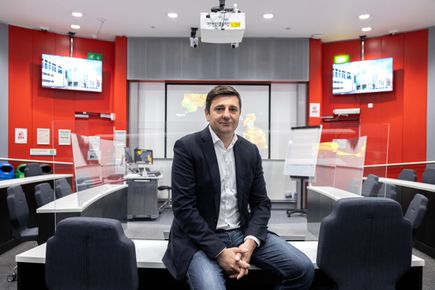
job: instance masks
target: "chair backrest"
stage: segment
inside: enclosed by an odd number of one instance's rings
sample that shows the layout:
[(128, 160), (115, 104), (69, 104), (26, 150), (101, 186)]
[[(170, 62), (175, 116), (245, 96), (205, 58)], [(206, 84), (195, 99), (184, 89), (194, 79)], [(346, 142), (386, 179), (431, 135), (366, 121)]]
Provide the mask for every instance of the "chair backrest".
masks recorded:
[(373, 174), (369, 174), (364, 182), (363, 182), (361, 191), (361, 195), (363, 196), (370, 197), (368, 196), (373, 197), (377, 195), (379, 188), (381, 185), (379, 182), (379, 177)]
[(45, 270), (46, 276), (46, 283), (49, 289), (61, 289), (65, 290), (82, 289), (117, 289), (121, 290), (138, 289), (138, 278), (135, 249), (134, 243), (126, 237), (119, 221), (105, 218), (73, 217), (60, 221), (54, 236), (47, 241)]
[(423, 220), (427, 210), (428, 198), (421, 194), (416, 193), (410, 203), (405, 214), (405, 217), (411, 222), (413, 229), (414, 233), (415, 233), (421, 224)]
[(49, 183), (42, 183), (35, 185), (35, 199), (38, 207), (40, 207), (54, 200), (54, 192)]
[(397, 187), (395, 186), (396, 185), (383, 183), (379, 189), (378, 192), (378, 197), (384, 197), (392, 199), (397, 201)]
[(435, 184), (435, 168), (431, 167), (426, 167), (423, 173), (422, 180), (423, 183)]
[(13, 232), (13, 237), (18, 240), (22, 241), (29, 240), (36, 240), (38, 233), (37, 228), (28, 228), (29, 209), (25, 195), (20, 185), (12, 186), (7, 188), (7, 200), (8, 210)]
[(336, 282), (339, 290), (360, 290), (373, 289), (394, 290), (396, 283), (409, 268), (411, 264), (412, 246), (412, 231), (410, 222), (404, 217), (399, 203), (390, 199), (368, 197), (366, 198), (346, 198), (338, 200), (331, 214), (323, 219), (321, 223), (318, 243), (317, 262), (318, 267), (328, 276)]
[(43, 175), (44, 173), (41, 168), (39, 164), (35, 163), (29, 163), (24, 170), (24, 173), (25, 177), (29, 177), (34, 176)]
[(400, 173), (398, 179), (410, 181), (417, 181), (417, 175), (415, 170), (411, 169), (403, 169)]
[(57, 179), (54, 181), (55, 185), (55, 190), (56, 198), (60, 198), (70, 194), (72, 193), (72, 189), (70, 185), (66, 179), (64, 178), (60, 178), (62, 179)]
[(40, 164), (40, 167), (44, 174), (51, 174), (52, 172), (52, 166), (48, 164)]

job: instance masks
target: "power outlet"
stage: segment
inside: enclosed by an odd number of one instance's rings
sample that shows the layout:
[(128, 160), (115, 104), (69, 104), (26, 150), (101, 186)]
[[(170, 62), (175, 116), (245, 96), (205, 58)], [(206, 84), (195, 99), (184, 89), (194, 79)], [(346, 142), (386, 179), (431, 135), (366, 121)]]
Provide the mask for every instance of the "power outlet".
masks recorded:
[(372, 103), (368, 103), (367, 107), (370, 109), (372, 109), (374, 106), (374, 104)]

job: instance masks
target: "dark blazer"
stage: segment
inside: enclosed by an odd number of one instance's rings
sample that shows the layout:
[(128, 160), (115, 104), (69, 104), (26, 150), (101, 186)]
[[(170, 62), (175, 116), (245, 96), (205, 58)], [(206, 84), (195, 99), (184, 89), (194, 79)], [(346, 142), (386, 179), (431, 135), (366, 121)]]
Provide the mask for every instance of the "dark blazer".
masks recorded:
[[(184, 277), (192, 257), (198, 250), (203, 250), (205, 254), (211, 258), (215, 257), (225, 248), (225, 244), (219, 239), (215, 232), (219, 215), (221, 188), (218, 164), (211, 135), (208, 127), (201, 131), (181, 138), (174, 144), (174, 157), (172, 167), (172, 191), (174, 219), (171, 228), (167, 250), (163, 258), (163, 262), (168, 270), (175, 278), (180, 279)], [(238, 135), (238, 139), (233, 148), (235, 159), (237, 195), (241, 227), (246, 235), (253, 235), (263, 242), (267, 234), (267, 226), (270, 216), (271, 202), (267, 195), (263, 173), (261, 157), (256, 146)]]

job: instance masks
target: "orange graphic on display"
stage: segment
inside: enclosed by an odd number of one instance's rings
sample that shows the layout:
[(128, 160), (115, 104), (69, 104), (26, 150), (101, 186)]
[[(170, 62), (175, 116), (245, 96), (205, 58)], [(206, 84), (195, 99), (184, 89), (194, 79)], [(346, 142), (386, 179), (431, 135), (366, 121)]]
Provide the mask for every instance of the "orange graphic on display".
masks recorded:
[(246, 115), (245, 119), (243, 121), (244, 130), (243, 137), (247, 139), (251, 142), (255, 144), (256, 144), (259, 149), (267, 149), (268, 147), (265, 132), (261, 129), (255, 126), (254, 124), (256, 120), (256, 118), (255, 114), (251, 113)]
[(190, 113), (196, 112), (199, 108), (204, 108), (207, 94), (201, 93), (187, 93), (185, 94), (181, 104), (183, 108), (184, 108)]

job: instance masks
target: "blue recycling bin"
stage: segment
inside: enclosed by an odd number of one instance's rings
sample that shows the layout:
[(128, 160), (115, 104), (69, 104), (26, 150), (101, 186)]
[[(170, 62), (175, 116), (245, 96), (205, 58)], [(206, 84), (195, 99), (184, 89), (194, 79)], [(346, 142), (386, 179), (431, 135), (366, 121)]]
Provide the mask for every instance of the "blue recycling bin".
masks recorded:
[(6, 162), (0, 162), (0, 180), (3, 180), (12, 179), (15, 177), (14, 172), (14, 168), (10, 163)]

